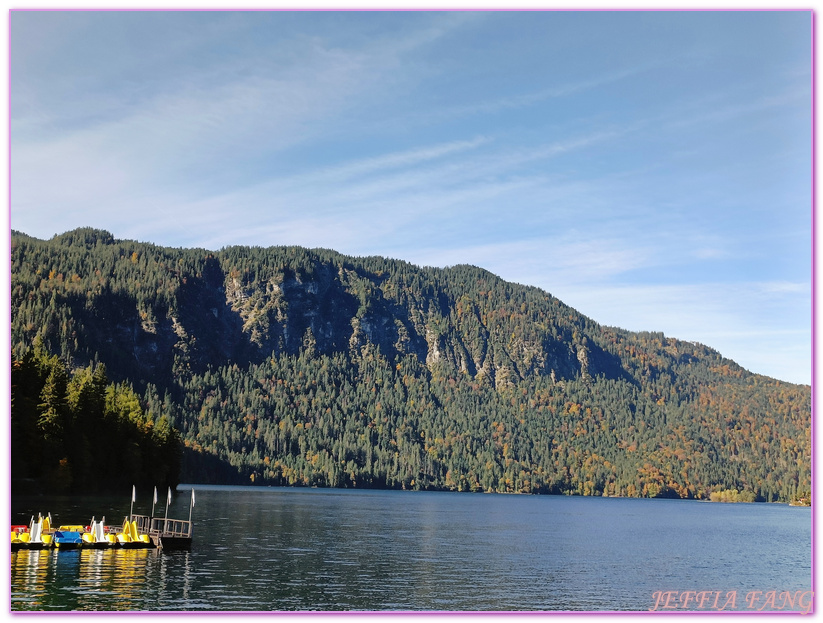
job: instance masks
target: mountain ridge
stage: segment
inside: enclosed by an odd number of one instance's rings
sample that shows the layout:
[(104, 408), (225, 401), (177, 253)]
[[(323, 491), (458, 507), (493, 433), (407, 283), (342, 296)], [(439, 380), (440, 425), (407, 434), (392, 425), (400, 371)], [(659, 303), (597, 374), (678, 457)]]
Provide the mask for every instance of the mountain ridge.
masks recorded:
[[(184, 471), (208, 464), (225, 477), (280, 483), (305, 484), (379, 486), (504, 490), (640, 495), (655, 493), (675, 492), (678, 497), (706, 497), (719, 488), (753, 491), (759, 499), (786, 499), (804, 487), (810, 454), (810, 388), (752, 374), (709, 347), (651, 332), (632, 332), (600, 325), (539, 288), (510, 283), (482, 268), (463, 264), (445, 268), (418, 267), (404, 261), (377, 257), (352, 258), (324, 248), (229, 246), (220, 250), (178, 249), (118, 239), (104, 230), (83, 227), (45, 241), (12, 232), (12, 346), (18, 358), (39, 337), (50, 351), (79, 368), (101, 360), (112, 378), (132, 383), (155, 410), (170, 410), (188, 448)], [(275, 372), (300, 378), (300, 367), (323, 369), (335, 371), (328, 383), (362, 394), (362, 371), (378, 363), (387, 369), (385, 380), (404, 389), (380, 402), (381, 386), (348, 408), (317, 398), (334, 417), (323, 433), (301, 428), (260, 441), (271, 426), (294, 418), (267, 388), (265, 376)], [(466, 466), (443, 455), (439, 472), (433, 463), (421, 471), (431, 447), (425, 433), (441, 420), (451, 421), (453, 437), (466, 433), (467, 416), (447, 400), (476, 405), (479, 416), (506, 415), (474, 423), (486, 428), (477, 445), (491, 453), (488, 461), (504, 469), (516, 461), (530, 477), (509, 486), (501, 473), (484, 483), (467, 475), (481, 452), (459, 452)], [(378, 419), (356, 423), (358, 416), (392, 402), (391, 430), (413, 428), (407, 460), (392, 473), (378, 474), (375, 457), (360, 456), (367, 446), (397, 448), (398, 439), (361, 440), (351, 459), (340, 445), (349, 427), (359, 435)], [(236, 401), (254, 403), (239, 419), (252, 418), (234, 442), (201, 423), (231, 428), (208, 400), (222, 391)], [(514, 458), (496, 452), (492, 423), (530, 421), (518, 435), (525, 453)], [(791, 438), (798, 467), (782, 466), (780, 482), (755, 465), (763, 455), (757, 428), (769, 427), (766, 455), (775, 460)], [(545, 477), (538, 486), (534, 473), (558, 473), (579, 460), (575, 452), (602, 465), (603, 478)], [(710, 469), (707, 452), (700, 469), (718, 477), (689, 479), (689, 450), (708, 438), (722, 468)], [(414, 384), (422, 396), (450, 396), (415, 419), (402, 409)], [(619, 438), (630, 426), (639, 431), (638, 410), (648, 415), (644, 457), (633, 456), (641, 446)], [(306, 467), (305, 448), (281, 445), (298, 434), (325, 463)], [(305, 411), (303, 424), (322, 422), (324, 416), (300, 405), (300, 392), (292, 388), (289, 408)], [(547, 450), (525, 452), (535, 436), (533, 425), (546, 430), (541, 437), (555, 454), (572, 451), (572, 458), (554, 456)], [(583, 432), (574, 437), (557, 411), (580, 420)], [(608, 420), (595, 444), (595, 411)], [(747, 447), (747, 470), (739, 470), (737, 446)], [(214, 376), (230, 376), (236, 384), (220, 390)], [(540, 412), (548, 412), (561, 430), (545, 425)], [(693, 429), (696, 419), (705, 424), (706, 436)], [(722, 417), (706, 410), (721, 404)]]

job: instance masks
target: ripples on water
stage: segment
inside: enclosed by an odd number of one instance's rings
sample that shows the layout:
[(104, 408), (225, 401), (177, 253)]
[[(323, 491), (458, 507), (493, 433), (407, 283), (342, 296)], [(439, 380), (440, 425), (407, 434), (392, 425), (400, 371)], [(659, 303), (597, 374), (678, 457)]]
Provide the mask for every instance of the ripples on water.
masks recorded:
[[(645, 610), (653, 606), (653, 592), (663, 590), (736, 590), (742, 594), (748, 590), (809, 590), (811, 570), (809, 510), (776, 505), (725, 505), (675, 501), (397, 492), (231, 488), (198, 489), (192, 551), (163, 553), (156, 550), (19, 551), (11, 559), (12, 610), (219, 610), (223, 611), (340, 610)], [(185, 492), (173, 505), (169, 516), (185, 517), (189, 511)], [(20, 503), (19, 518), (35, 511)], [(63, 517), (83, 504), (75, 500)]]
[(26, 610), (98, 610), (102, 604), (117, 604), (116, 609), (128, 610), (141, 608), (141, 595), (144, 591), (147, 575), (147, 568), (158, 567), (158, 552), (154, 550), (80, 550), (63, 551), (39, 550), (22, 550), (12, 554), (11, 576), (12, 588), (12, 609)]

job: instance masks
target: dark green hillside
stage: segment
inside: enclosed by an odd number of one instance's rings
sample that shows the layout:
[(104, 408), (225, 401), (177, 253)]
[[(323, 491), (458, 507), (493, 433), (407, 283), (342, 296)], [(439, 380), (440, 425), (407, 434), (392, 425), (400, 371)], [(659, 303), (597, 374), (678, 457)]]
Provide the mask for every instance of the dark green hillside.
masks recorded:
[(38, 338), (34, 347), (13, 363), (11, 373), (11, 404), (12, 480), (13, 490), (46, 492), (124, 490), (130, 485), (153, 486), (176, 486), (179, 478), (181, 454), (180, 437), (167, 416), (153, 414), (144, 410), (139, 396), (127, 385), (109, 383), (104, 365), (95, 365), (73, 372), (55, 355), (49, 355)]
[(110, 378), (135, 388), (146, 411), (173, 421), (186, 447), (181, 479), (193, 481), (651, 496), (709, 497), (712, 491), (740, 490), (764, 500), (787, 500), (810, 487), (810, 389), (751, 374), (709, 348), (650, 333), (636, 333), (600, 326), (542, 290), (511, 284), (470, 265), (435, 270), (381, 257), (351, 258), (331, 251), (286, 247), (231, 247), (218, 251), (167, 248), (115, 239), (109, 233), (83, 228), (43, 242), (14, 232), (12, 239), (12, 357), (19, 360), (37, 339), (75, 369), (102, 361)]

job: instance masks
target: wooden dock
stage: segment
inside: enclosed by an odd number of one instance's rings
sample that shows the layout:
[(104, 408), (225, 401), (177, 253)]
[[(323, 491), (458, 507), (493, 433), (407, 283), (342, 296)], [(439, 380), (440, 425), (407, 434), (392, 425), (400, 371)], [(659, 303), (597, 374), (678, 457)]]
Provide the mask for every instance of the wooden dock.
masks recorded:
[(132, 515), (132, 520), (137, 522), (138, 531), (143, 534), (148, 534), (155, 546), (167, 550), (190, 549), (192, 540), (193, 525), (191, 521), (148, 516), (144, 515)]

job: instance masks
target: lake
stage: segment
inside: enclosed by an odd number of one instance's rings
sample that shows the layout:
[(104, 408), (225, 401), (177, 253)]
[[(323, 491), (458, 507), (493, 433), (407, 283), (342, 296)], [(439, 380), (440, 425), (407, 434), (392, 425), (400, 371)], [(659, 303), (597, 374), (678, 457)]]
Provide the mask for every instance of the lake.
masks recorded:
[[(190, 551), (126, 550), (22, 551), (11, 554), (11, 610), (340, 611), (542, 611), (809, 610), (811, 606), (811, 509), (777, 504), (726, 504), (679, 500), (354, 490), (196, 486), (193, 544)], [(55, 523), (89, 523), (91, 516), (107, 516), (107, 524), (120, 524), (129, 511), (131, 491), (120, 497), (12, 497), (12, 523), (28, 523), (32, 514), (51, 512)], [(188, 518), (191, 486), (181, 485), (168, 511), (169, 518)], [(151, 513), (151, 492), (138, 492), (134, 513)], [(165, 492), (160, 492), (155, 515), (165, 514)]]

